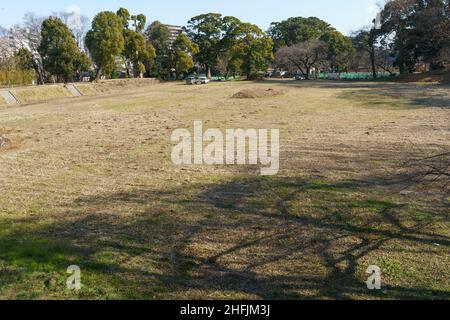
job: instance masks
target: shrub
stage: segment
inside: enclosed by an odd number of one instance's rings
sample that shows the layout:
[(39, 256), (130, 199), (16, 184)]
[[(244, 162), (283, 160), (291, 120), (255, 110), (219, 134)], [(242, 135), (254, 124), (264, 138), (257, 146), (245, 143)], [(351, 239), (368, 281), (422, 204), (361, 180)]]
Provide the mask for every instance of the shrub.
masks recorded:
[(32, 70), (24, 70), (16, 69), (8, 70), (0, 69), (0, 86), (26, 85), (31, 85), (36, 79), (36, 75), (34, 71)]

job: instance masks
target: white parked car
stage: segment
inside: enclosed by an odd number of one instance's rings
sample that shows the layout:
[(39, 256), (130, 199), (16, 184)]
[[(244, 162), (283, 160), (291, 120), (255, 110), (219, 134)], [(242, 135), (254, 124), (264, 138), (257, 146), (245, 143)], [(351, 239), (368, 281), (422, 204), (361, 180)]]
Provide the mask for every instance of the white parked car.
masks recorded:
[(199, 76), (198, 81), (201, 84), (206, 84), (210, 82), (210, 78), (209, 80), (206, 76)]

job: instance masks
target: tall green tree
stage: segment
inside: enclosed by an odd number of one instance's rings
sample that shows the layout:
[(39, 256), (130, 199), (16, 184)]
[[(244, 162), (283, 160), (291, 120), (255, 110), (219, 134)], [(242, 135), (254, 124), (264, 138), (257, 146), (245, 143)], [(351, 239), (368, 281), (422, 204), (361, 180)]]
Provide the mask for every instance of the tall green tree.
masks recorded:
[(243, 72), (247, 77), (248, 80), (252, 75), (258, 71), (265, 71), (269, 62), (273, 59), (273, 44), (272, 39), (263, 32), (258, 26), (248, 23), (241, 23), (237, 29), (236, 36), (237, 34), (237, 40), (235, 45), (232, 49), (236, 58), (239, 58), (241, 62), (241, 68)]
[(128, 9), (121, 7), (116, 13), (122, 22), (122, 26), (123, 25), (125, 29), (130, 29), (135, 31), (142, 34), (145, 28), (146, 20), (147, 20), (145, 15), (143, 14), (131, 15), (131, 14)]
[(14, 55), (14, 60), (16, 67), (17, 68), (23, 70), (31, 70), (35, 69), (33, 56), (31, 52), (27, 49), (25, 48), (21, 48), (15, 52)]
[(44, 21), (42, 25), (41, 35), (42, 39), (38, 50), (43, 60), (43, 65), (45, 70), (65, 82), (73, 80), (77, 73), (88, 70), (90, 65), (89, 60), (85, 54), (79, 50), (75, 39), (68, 27), (58, 18), (49, 18)]
[(137, 15), (133, 15), (132, 14), (131, 19), (133, 22), (133, 26), (136, 32), (141, 33), (145, 32), (144, 31), (147, 19), (145, 15), (143, 14), (139, 14)]
[(148, 26), (147, 30), (146, 28), (145, 34), (148, 45), (154, 47), (155, 55), (153, 65), (151, 71), (154, 75), (161, 77), (169, 76), (171, 65), (171, 43), (170, 39), (171, 35), (169, 28), (160, 22), (159, 21), (155, 21)]
[(330, 68), (336, 71), (344, 71), (348, 69), (355, 51), (353, 44), (350, 38), (344, 35), (336, 30), (329, 30), (322, 35), (319, 40), (320, 40), (326, 43), (328, 47), (328, 59), (330, 63)]
[(130, 69), (133, 69), (133, 77), (142, 77), (147, 68), (149, 68), (155, 54), (153, 48), (147, 45), (145, 37), (143, 33), (146, 21), (146, 16), (142, 14), (136, 15), (131, 15), (129, 11), (125, 8), (120, 8), (116, 13), (122, 23), (123, 29), (122, 29), (124, 40), (124, 49), (122, 53), (124, 59), (127, 67), (127, 75), (130, 76)]
[(303, 18), (305, 17), (293, 17), (283, 21), (272, 23), (268, 32), (274, 42), (274, 49), (276, 50), (283, 46), (293, 46), (297, 44), (315, 40), (325, 42), (329, 48), (327, 53), (331, 68), (335, 70), (346, 70), (349, 66), (354, 49), (351, 40), (338, 31), (325, 21), (315, 17)]
[(131, 15), (128, 9), (121, 7), (116, 13), (120, 20), (122, 24), (125, 29), (128, 29), (130, 25)]
[(156, 51), (154, 47), (153, 47), (151, 43), (146, 42), (146, 50), (143, 55), (141, 60), (146, 72), (149, 73), (150, 73), (154, 65), (154, 62), (156, 58)]
[(377, 47), (377, 43), (380, 33), (378, 29), (372, 29), (368, 30), (364, 29), (357, 32), (353, 38), (353, 44), (356, 49), (364, 52), (368, 54), (370, 61), (370, 66), (372, 71), (372, 75), (375, 80), (378, 76), (377, 72), (376, 53)]
[(219, 55), (223, 53), (228, 51), (236, 45), (242, 32), (242, 22), (238, 18), (231, 16), (226, 16), (222, 18), (222, 23), (221, 27), (222, 31), (222, 36), (218, 47), (220, 52)]
[(392, 38), (393, 46), (396, 56), (396, 65), (399, 69), (401, 73), (410, 73), (414, 71), (417, 63), (420, 62), (429, 63), (432, 69), (442, 68), (450, 64), (450, 34), (449, 30), (450, 26), (450, 2), (447, 0), (393, 0), (386, 3), (381, 14), (382, 20), (382, 26), (381, 31), (387, 37)]
[(152, 46), (148, 46), (146, 42), (145, 38), (142, 34), (132, 30), (126, 29), (124, 31), (124, 36), (125, 44), (124, 48), (123, 55), (127, 60), (131, 62), (133, 69), (134, 76), (141, 76), (146, 70), (146, 64), (148, 68), (155, 56), (155, 52)]
[(283, 46), (290, 46), (311, 40), (321, 40), (322, 36), (330, 31), (334, 30), (327, 22), (315, 17), (310, 17), (306, 18), (302, 17), (293, 17), (280, 22), (273, 22), (269, 28), (268, 33), (273, 40), (275, 50)]
[(188, 35), (193, 42), (198, 45), (199, 51), (196, 57), (197, 61), (204, 66), (207, 71), (207, 74), (210, 79), (211, 75), (211, 69), (216, 65), (219, 54), (222, 50), (221, 46), (223, 23), (222, 15), (217, 13), (209, 13), (196, 16), (190, 19), (186, 28), (185, 29)]
[(96, 79), (98, 79), (102, 72), (107, 73), (111, 73), (113, 70), (116, 58), (123, 52), (124, 48), (123, 25), (121, 20), (115, 13), (106, 11), (97, 14), (92, 23), (92, 29), (86, 34), (86, 45), (97, 68)]
[(172, 46), (172, 65), (175, 70), (176, 74), (176, 78), (178, 79), (180, 75), (188, 72), (194, 68), (194, 63), (193, 56), (198, 53), (198, 46), (190, 41), (186, 34), (182, 33), (177, 37)]
[(401, 1), (393, 0), (394, 1), (387, 2), (382, 12), (382, 27), (381, 29), (384, 34), (389, 34), (393, 37), (394, 47), (396, 54), (396, 65), (402, 74), (413, 72), (418, 59), (416, 48), (417, 44), (414, 39), (413, 34), (414, 31), (411, 25), (411, 21), (416, 0), (405, 0)]

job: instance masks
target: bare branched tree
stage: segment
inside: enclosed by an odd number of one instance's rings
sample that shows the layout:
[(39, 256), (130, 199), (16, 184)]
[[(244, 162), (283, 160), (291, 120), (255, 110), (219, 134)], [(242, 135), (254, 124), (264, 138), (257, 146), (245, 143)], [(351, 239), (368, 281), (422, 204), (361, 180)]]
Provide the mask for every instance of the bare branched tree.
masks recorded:
[(86, 16), (74, 11), (71, 12), (64, 11), (56, 13), (53, 13), (53, 15), (60, 18), (69, 28), (73, 34), (76, 40), (78, 47), (84, 51), (86, 51), (85, 42), (85, 38), (87, 33), (90, 28), (90, 23), (91, 23), (90, 19)]
[(14, 52), (11, 38), (10, 38), (8, 30), (0, 26), (0, 63), (3, 65), (8, 62), (13, 55)]
[(14, 51), (24, 48), (28, 50), (32, 53), (33, 59), (33, 65), (38, 77), (39, 84), (43, 84), (45, 80), (45, 75), (41, 57), (38, 51), (39, 46), (41, 42), (41, 31), (42, 23), (45, 19), (45, 17), (40, 17), (33, 13), (28, 13), (24, 16), (22, 25), (16, 25), (11, 28), (9, 33), (9, 37), (11, 40), (11, 45)]
[(289, 70), (298, 70), (304, 75), (306, 79), (310, 78), (311, 71), (314, 67), (318, 69), (323, 68), (327, 65), (328, 49), (327, 45), (325, 42), (317, 40), (312, 40), (310, 41), (304, 42), (291, 46), (285, 46), (280, 48), (275, 55), (275, 59), (277, 66), (285, 68)]

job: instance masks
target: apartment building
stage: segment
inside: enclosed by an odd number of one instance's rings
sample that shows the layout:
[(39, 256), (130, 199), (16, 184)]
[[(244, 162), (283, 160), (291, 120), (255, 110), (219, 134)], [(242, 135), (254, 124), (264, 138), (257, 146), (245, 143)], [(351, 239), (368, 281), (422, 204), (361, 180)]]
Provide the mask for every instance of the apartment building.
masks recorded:
[(171, 25), (164, 25), (169, 29), (171, 34), (170, 38), (170, 42), (173, 43), (181, 32), (183, 31), (181, 26)]

